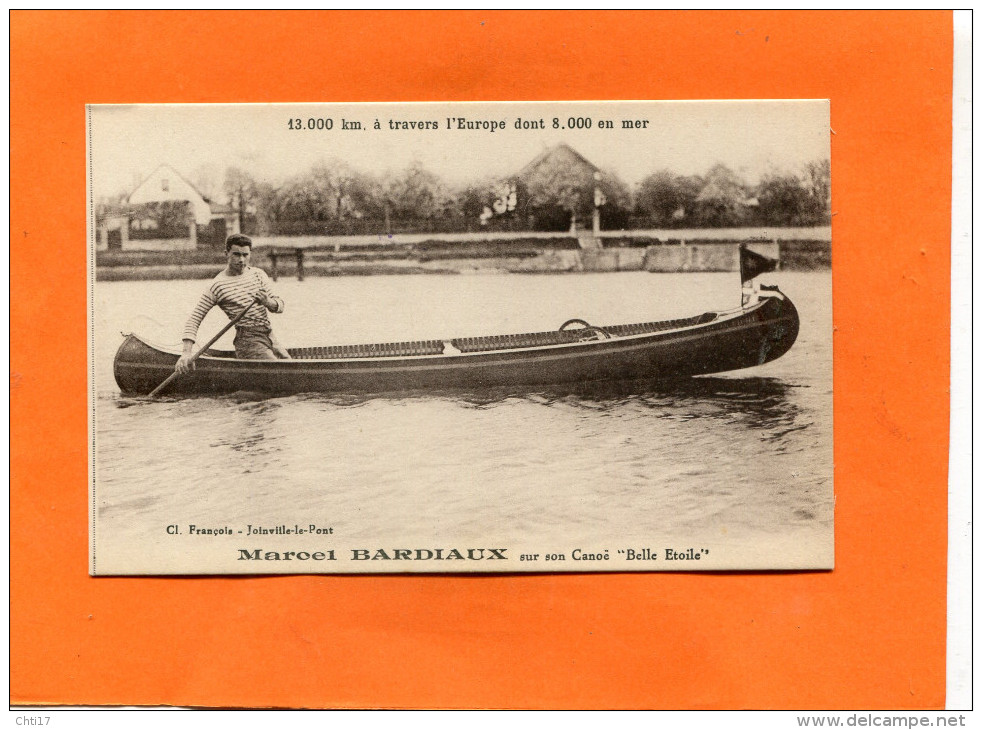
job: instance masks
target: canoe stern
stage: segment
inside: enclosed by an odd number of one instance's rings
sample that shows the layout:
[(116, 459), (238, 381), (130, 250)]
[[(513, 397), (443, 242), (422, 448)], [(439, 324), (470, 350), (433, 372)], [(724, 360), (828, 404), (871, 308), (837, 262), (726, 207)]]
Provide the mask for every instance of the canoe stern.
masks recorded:
[(151, 391), (172, 373), (179, 356), (152, 346), (133, 334), (125, 334), (124, 339), (118, 349), (114, 358), (113, 369), (115, 380), (123, 394), (146, 394)]

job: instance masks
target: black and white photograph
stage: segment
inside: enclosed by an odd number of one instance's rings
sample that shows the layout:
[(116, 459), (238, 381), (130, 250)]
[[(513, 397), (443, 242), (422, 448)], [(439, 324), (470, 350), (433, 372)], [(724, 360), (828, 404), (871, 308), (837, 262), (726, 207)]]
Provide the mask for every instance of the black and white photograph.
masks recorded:
[(830, 110), (828, 100), (720, 100), (321, 104), (90, 105), (87, 110), (90, 433), (90, 574), (95, 575), (180, 575), (350, 573), (512, 573), (833, 569), (834, 549)]

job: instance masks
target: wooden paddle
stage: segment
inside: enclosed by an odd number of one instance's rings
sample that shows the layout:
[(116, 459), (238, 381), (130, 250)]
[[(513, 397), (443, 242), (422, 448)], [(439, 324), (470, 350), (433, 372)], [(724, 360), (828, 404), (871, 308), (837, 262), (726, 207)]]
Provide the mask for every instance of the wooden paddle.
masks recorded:
[[(189, 367), (219, 339), (230, 329), (242, 319), (256, 301), (254, 299), (248, 306), (232, 320), (210, 340), (196, 352), (192, 355), (188, 363)], [(175, 371), (164, 381), (149, 393), (149, 397), (153, 398), (169, 384), (181, 374)]]

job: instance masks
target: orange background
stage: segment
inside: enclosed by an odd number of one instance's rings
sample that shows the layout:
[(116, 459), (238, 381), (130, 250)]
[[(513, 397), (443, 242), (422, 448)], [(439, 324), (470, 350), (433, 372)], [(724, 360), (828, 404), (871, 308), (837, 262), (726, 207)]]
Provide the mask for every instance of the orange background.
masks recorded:
[[(167, 704), (223, 706), (710, 708), (939, 708), (944, 704), (952, 20), (947, 12), (467, 12), (395, 13), (15, 12), (11, 13), (11, 315), (10, 682), (12, 702)], [(638, 574), (499, 577), (304, 577), (228, 579), (94, 579), (87, 577), (87, 495), (85, 103), (450, 100), (673, 99), (690, 98), (830, 98), (833, 130), (836, 569), (829, 573), (728, 575)]]

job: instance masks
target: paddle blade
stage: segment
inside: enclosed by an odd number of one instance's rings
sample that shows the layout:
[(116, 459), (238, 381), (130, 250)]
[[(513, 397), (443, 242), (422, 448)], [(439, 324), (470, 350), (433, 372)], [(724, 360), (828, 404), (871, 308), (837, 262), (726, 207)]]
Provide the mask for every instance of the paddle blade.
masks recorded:
[(174, 372), (164, 381), (153, 390), (149, 393), (149, 397), (152, 398), (156, 397), (159, 393), (177, 377), (179, 373)]

